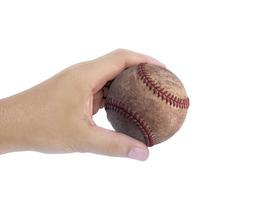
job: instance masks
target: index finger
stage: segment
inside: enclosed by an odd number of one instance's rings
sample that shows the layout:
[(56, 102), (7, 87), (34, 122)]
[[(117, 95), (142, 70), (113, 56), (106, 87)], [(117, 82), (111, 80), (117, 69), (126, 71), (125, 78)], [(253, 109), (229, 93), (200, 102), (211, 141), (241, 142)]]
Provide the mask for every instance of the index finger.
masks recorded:
[(108, 81), (112, 80), (122, 71), (126, 68), (130, 66), (136, 65), (140, 63), (148, 63), (158, 65), (164, 67), (165, 67), (165, 65), (154, 58), (153, 58), (149, 56), (128, 50), (123, 49), (120, 49), (113, 51), (110, 53), (96, 59), (90, 62), (91, 65), (90, 70), (93, 70), (94, 78), (92, 85), (95, 90), (96, 91), (97, 91), (103, 87)]

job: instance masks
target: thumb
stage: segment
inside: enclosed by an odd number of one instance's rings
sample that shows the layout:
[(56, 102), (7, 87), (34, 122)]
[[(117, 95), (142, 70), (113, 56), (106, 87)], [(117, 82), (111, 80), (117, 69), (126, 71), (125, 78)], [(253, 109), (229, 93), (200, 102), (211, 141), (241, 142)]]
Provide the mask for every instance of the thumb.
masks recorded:
[(90, 133), (92, 134), (88, 134), (88, 127), (87, 130), (87, 135), (90, 135), (88, 139), (89, 139), (87, 147), (87, 151), (94, 153), (112, 156), (121, 157), (126, 157), (134, 159), (143, 161), (147, 159), (149, 155), (149, 151), (146, 145), (141, 142), (130, 137), (122, 133), (120, 133), (100, 127), (96, 126), (92, 126), (91, 128), (90, 126)]

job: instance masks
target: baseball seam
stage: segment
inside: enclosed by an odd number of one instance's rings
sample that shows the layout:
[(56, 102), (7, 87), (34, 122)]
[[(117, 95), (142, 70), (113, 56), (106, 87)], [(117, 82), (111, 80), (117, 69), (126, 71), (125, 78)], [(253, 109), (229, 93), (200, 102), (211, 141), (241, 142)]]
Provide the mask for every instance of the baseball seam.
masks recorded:
[(117, 101), (111, 98), (107, 98), (105, 104), (105, 109), (108, 110), (112, 110), (119, 113), (127, 119), (133, 122), (138, 128), (143, 135), (145, 142), (146, 145), (150, 147), (154, 145), (154, 133), (153, 135), (152, 130), (149, 126), (147, 122), (143, 119), (139, 113), (135, 112), (123, 103), (119, 101)]
[(172, 94), (160, 85), (159, 83), (152, 79), (151, 75), (146, 71), (144, 67), (146, 63), (142, 63), (137, 66), (137, 73), (139, 77), (148, 88), (153, 91), (154, 95), (155, 94), (164, 101), (165, 99), (166, 104), (169, 104), (177, 108), (183, 109), (187, 109), (189, 106), (189, 98), (180, 98)]

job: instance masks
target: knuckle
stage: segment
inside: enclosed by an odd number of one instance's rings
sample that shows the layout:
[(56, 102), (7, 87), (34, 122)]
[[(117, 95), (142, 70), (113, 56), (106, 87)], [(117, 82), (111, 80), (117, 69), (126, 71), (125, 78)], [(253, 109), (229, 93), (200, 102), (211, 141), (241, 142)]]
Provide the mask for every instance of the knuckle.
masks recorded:
[(123, 156), (126, 152), (126, 148), (118, 141), (119, 142), (113, 141), (112, 142), (108, 142), (106, 145), (106, 152), (108, 155), (119, 156)]
[(113, 54), (121, 56), (126, 56), (130, 54), (130, 51), (126, 49), (120, 48), (119, 48), (115, 50), (114, 49)]
[(114, 143), (110, 142), (112, 143), (106, 144), (106, 150), (107, 154), (112, 155), (120, 155), (121, 153), (121, 148), (119, 144), (118, 143)]

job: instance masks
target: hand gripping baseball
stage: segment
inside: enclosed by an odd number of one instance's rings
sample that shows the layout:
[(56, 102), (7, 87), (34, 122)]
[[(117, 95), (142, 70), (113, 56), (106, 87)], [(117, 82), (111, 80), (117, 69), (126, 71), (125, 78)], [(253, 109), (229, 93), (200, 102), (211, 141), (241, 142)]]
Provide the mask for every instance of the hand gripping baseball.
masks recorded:
[(156, 60), (147, 56), (127, 50), (119, 49), (94, 60), (76, 64), (64, 70), (53, 77), (38, 85), (24, 92), (14, 96), (0, 100), (0, 153), (5, 153), (14, 151), (29, 150), (47, 153), (88, 152), (113, 156), (129, 157), (134, 159), (143, 160), (147, 159), (149, 153), (145, 144), (126, 135), (102, 128), (95, 124), (92, 117), (104, 104), (104, 89), (105, 84), (112, 80), (122, 71), (129, 66), (144, 62), (163, 66)]

